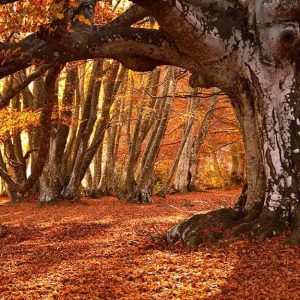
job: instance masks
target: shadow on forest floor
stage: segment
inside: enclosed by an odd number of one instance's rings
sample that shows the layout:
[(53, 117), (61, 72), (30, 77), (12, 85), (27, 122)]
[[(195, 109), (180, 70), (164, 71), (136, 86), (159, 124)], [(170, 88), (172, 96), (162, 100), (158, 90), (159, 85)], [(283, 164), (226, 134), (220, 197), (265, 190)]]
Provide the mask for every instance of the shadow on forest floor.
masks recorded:
[(197, 211), (205, 211), (232, 205), (238, 196), (239, 190), (231, 191), (212, 191), (208, 193), (195, 193), (170, 196), (166, 199), (156, 199), (153, 205), (126, 204), (109, 197), (97, 200), (84, 199), (88, 205), (65, 203), (39, 208), (34, 199), (27, 202), (0, 207), (0, 223), (6, 231), (0, 239), (0, 299), (76, 299), (248, 299), (300, 299), (299, 283), (300, 279), (300, 251), (296, 248), (283, 246), (279, 237), (262, 243), (239, 241), (203, 245), (194, 251), (188, 251), (179, 245), (170, 247), (161, 239), (161, 235), (173, 224), (190, 216)]

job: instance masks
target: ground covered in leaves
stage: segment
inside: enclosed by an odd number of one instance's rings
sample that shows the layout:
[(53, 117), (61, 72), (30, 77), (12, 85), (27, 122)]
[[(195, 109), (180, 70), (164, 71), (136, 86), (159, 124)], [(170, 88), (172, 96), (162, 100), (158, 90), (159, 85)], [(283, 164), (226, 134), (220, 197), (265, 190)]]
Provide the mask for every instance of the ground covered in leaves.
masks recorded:
[(236, 201), (240, 190), (232, 191), (215, 191), (170, 196), (166, 199), (155, 199), (154, 204), (148, 205), (127, 204), (112, 198), (98, 199), (83, 199), (81, 203), (74, 204), (66, 202), (46, 207), (38, 207), (35, 198), (19, 205), (0, 205), (0, 264), (0, 299), (144, 299), (300, 299), (300, 248), (285, 246), (281, 243), (285, 237), (269, 240), (263, 243), (239, 241), (223, 241), (216, 244), (206, 244), (193, 251), (184, 250), (180, 245), (172, 246), (166, 244), (160, 236), (173, 224), (198, 212), (232, 205)]

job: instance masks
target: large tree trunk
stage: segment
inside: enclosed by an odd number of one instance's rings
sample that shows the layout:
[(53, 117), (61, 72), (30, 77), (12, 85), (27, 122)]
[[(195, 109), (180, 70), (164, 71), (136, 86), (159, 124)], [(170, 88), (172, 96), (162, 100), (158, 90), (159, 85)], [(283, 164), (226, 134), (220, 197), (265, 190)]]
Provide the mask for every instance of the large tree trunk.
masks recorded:
[[(63, 185), (63, 164), (63, 156), (69, 132), (69, 126), (64, 124), (60, 124), (54, 127), (53, 126), (48, 159), (44, 168), (42, 175), (40, 179), (40, 196), (39, 201), (44, 204), (54, 202), (58, 200), (61, 196), (61, 192)], [(60, 117), (62, 119), (66, 118), (67, 119), (71, 117), (71, 112), (70, 108), (72, 104), (74, 96), (75, 91), (74, 89), (76, 80), (77, 72), (76, 68), (67, 66), (66, 79), (63, 97), (62, 102), (62, 111)]]
[[(229, 227), (240, 225), (232, 234), (250, 233), (251, 236), (256, 236), (261, 239), (278, 235), (290, 227), (294, 230), (288, 242), (295, 245), (300, 243), (300, 232), (299, 179), (300, 161), (299, 156), (300, 143), (299, 136), (300, 128), (299, 91), (296, 84), (296, 76), (291, 65), (288, 71), (282, 66), (281, 75), (278, 69), (272, 68), (266, 71), (266, 67), (258, 69), (251, 70), (252, 83), (240, 82), (239, 98), (231, 97), (241, 124), (246, 154), (246, 171), (247, 175), (246, 186), (236, 207), (237, 210), (221, 210), (218, 215), (212, 213), (219, 222)], [(173, 242), (180, 237), (187, 245), (192, 246), (212, 237), (204, 237), (194, 233), (204, 228), (210, 227), (212, 223), (203, 223), (203, 217), (200, 215), (171, 228), (168, 234), (168, 239)], [(272, 77), (277, 84), (269, 85), (268, 77)], [(255, 66), (259, 65), (257, 59)], [(280, 81), (285, 78), (285, 83)]]
[[(276, 68), (273, 66), (270, 68), (265, 67), (258, 70), (253, 66), (251, 70), (255, 108), (255, 120), (261, 134), (257, 141), (263, 155), (263, 162), (265, 177), (265, 187), (264, 206), (260, 215), (252, 228), (255, 234), (261, 237), (271, 237), (279, 234), (290, 225), (294, 228), (290, 242), (295, 243), (300, 243), (300, 226), (299, 181), (300, 161), (299, 157), (300, 149), (300, 143), (299, 136), (300, 128), (299, 101), (298, 74), (295, 74), (295, 66), (286, 61), (282, 61), (283, 65)], [(272, 78), (276, 82), (271, 84), (268, 78)]]

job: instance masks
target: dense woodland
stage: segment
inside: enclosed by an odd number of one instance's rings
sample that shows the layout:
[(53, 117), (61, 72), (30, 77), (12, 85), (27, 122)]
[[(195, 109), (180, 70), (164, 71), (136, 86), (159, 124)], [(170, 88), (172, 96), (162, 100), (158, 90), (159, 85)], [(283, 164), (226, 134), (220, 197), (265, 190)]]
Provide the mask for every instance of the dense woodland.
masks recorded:
[[(76, 200), (80, 195), (99, 196), (116, 196), (123, 200), (149, 202), (152, 193), (185, 192), (205, 188), (223, 188), (242, 183), (244, 176), (244, 158), (239, 126), (227, 97), (218, 90), (192, 89), (188, 85), (186, 72), (172, 67), (158, 68), (150, 73), (135, 73), (110, 60), (80, 62), (66, 67), (61, 73), (56, 87), (51, 124), (52, 129), (49, 152), (43, 171), (33, 187), (21, 193), (15, 192), (13, 185), (2, 180), (2, 190), (15, 201), (31, 193), (40, 192), (40, 202), (52, 202), (65, 197)], [(44, 78), (39, 78), (12, 100), (10, 106), (3, 111), (2, 139), (3, 147), (1, 157), (3, 171), (10, 174), (13, 181), (21, 185), (26, 182), (27, 178), (35, 174), (40, 159), (38, 151), (39, 143), (46, 143), (40, 123), (43, 106), (43, 94), (46, 88)], [(3, 82), (3, 89), (8, 90), (27, 74), (23, 73), (17, 78), (10, 76)]]
[[(299, 1), (233, 0), (136, 0), (132, 1), (122, 0), (0, 0), (0, 197), (0, 239), (4, 286), (1, 291), (6, 299), (40, 299), (67, 299), (99, 297), (103, 299), (205, 299), (212, 297), (223, 299), (258, 299), (271, 296), (275, 299), (297, 299), (300, 294), (296, 286), (299, 278), (300, 210), (300, 109), (300, 5)], [(16, 274), (15, 261), (19, 261), (31, 269), (27, 259), (30, 252), (37, 254), (35, 265), (38, 272), (43, 273), (42, 260), (50, 264), (49, 276), (55, 274), (55, 266), (61, 267), (58, 278), (67, 278), (70, 274), (64, 264), (73, 257), (83, 262), (71, 264), (75, 273), (84, 274), (84, 260), (94, 266), (98, 245), (101, 249), (99, 263), (112, 256), (113, 263), (100, 272), (101, 286), (94, 286), (95, 272), (87, 271), (87, 284), (78, 283), (75, 274), (69, 283), (43, 280), (42, 289), (34, 280), (29, 287), (11, 284), (11, 278), (21, 277), (23, 281), (30, 280), (33, 272)], [(226, 264), (218, 269), (217, 264), (224, 263), (220, 248), (228, 254), (228, 265), (234, 266), (236, 253), (244, 252), (266, 267), (264, 272), (274, 281), (279, 278), (283, 290), (292, 287), (289, 296), (253, 281), (253, 295), (226, 269)], [(193, 284), (182, 278), (182, 285), (165, 283), (172, 272), (192, 272), (192, 249), (211, 260), (208, 268), (225, 276), (200, 288), (193, 276)], [(153, 279), (145, 261), (140, 261), (140, 255), (149, 255), (158, 267), (171, 264), (173, 255), (186, 259), (183, 269), (162, 269), (163, 278)], [(122, 246), (137, 266), (136, 273), (130, 274), (131, 265), (120, 263)], [(263, 249), (274, 264), (276, 252), (280, 258), (276, 273), (266, 264), (267, 258), (259, 256)], [(141, 269), (147, 269), (144, 286), (138, 279)], [(134, 283), (127, 298), (127, 275)], [(124, 271), (124, 278), (114, 277), (120, 266)], [(40, 255), (36, 242), (41, 242), (43, 249)], [(156, 279), (165, 287), (154, 288)], [(49, 293), (52, 283), (59, 291)], [(112, 282), (105, 282), (107, 274), (111, 274)], [(77, 255), (88, 243), (90, 248)], [(166, 252), (157, 258), (155, 251)], [(248, 274), (238, 274), (245, 280)], [(18, 245), (25, 246), (18, 253)], [(280, 266), (283, 256), (286, 264)], [(246, 260), (239, 265), (251, 264)]]
[[(33, 193), (40, 193), (39, 200), (43, 204), (65, 198), (77, 201), (82, 194), (94, 197), (112, 195), (124, 200), (145, 203), (151, 202), (151, 195), (157, 193), (163, 196), (170, 192), (184, 192), (212, 188), (226, 188), (242, 184), (245, 178), (244, 153), (239, 125), (229, 99), (222, 91), (216, 88), (191, 88), (189, 82), (190, 72), (181, 68), (162, 66), (150, 72), (133, 72), (118, 62), (108, 59), (99, 58), (95, 60), (82, 60), (59, 66), (59, 70), (46, 74), (51, 65), (33, 66), (6, 77), (1, 81), (3, 110), (1, 165), (1, 189), (3, 195), (7, 195), (15, 202)], [(26, 34), (40, 25), (32, 22), (39, 15), (40, 22), (46, 21), (49, 10), (43, 18), (40, 10), (30, 10), (29, 5), (18, 4), (8, 5), (3, 10), (3, 25), (2, 34), (4, 39), (20, 39), (13, 31), (17, 21), (24, 32), (17, 35)], [(128, 8), (128, 3), (120, 1), (116, 3), (103, 2), (98, 4), (94, 22), (102, 24), (111, 20)], [(48, 10), (53, 9), (54, 19), (58, 20), (62, 18), (59, 6), (48, 4)], [(152, 19), (145, 19), (138, 27), (154, 28), (156, 25)], [(82, 15), (78, 15), (79, 22), (84, 24), (89, 22)], [(71, 7), (76, 8), (77, 4), (71, 3)]]

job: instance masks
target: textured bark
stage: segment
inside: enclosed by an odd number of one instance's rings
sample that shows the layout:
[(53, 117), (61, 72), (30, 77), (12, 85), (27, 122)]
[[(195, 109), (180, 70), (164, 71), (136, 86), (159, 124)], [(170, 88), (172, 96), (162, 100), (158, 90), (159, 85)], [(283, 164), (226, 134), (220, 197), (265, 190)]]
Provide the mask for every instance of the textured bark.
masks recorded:
[(237, 185), (241, 184), (244, 180), (244, 167), (243, 163), (244, 159), (240, 151), (240, 147), (239, 145), (235, 143), (230, 146), (231, 158), (231, 162), (232, 164), (230, 172), (230, 180), (233, 185)]
[[(63, 187), (63, 177), (62, 170), (63, 172), (62, 164), (64, 151), (66, 144), (68, 136), (69, 130), (69, 126), (62, 124), (60, 124), (52, 128), (52, 133), (48, 158), (42, 174), (40, 180), (40, 197), (39, 199), (40, 203), (49, 203), (57, 201), (61, 196), (61, 191)], [(67, 67), (66, 74), (66, 78), (64, 92), (62, 100), (62, 106), (66, 108), (72, 105), (73, 100), (74, 96), (74, 89), (76, 78), (77, 73), (75, 68), (71, 68)], [(71, 118), (71, 111), (66, 110), (61, 113), (60, 118)]]
[[(114, 104), (111, 109), (110, 113), (112, 117), (111, 126), (110, 125), (106, 132), (107, 137), (106, 150), (106, 158), (101, 178), (99, 185), (99, 191), (101, 195), (115, 195), (115, 167), (117, 151), (118, 139), (118, 130), (119, 126), (118, 125), (119, 119), (121, 115), (120, 113), (121, 103), (119, 99)], [(121, 86), (127, 78), (127, 70), (123, 67), (122, 67), (116, 79), (114, 90), (114, 95), (112, 96), (115, 100), (117, 92)], [(124, 86), (122, 88), (124, 93), (125, 91)]]
[(22, 149), (19, 149), (19, 153), (15, 152), (14, 146), (10, 138), (6, 139), (4, 143), (4, 152), (8, 160), (8, 164), (11, 168), (12, 176), (10, 176), (10, 170), (6, 167), (5, 163), (0, 166), (0, 175), (7, 184), (11, 197), (15, 197), (14, 194), (19, 198), (30, 192), (42, 173), (46, 160), (50, 144), (51, 126), (51, 118), (53, 109), (57, 99), (56, 90), (56, 82), (62, 67), (58, 63), (47, 72), (43, 88), (44, 93), (43, 104), (40, 115), (40, 134), (36, 152), (37, 152), (35, 164), (31, 169), (31, 173), (26, 179), (23, 165), (26, 158), (23, 158), (21, 163), (18, 168), (17, 156), (22, 154)]
[(103, 84), (104, 88), (104, 96), (102, 105), (101, 116), (97, 123), (93, 139), (89, 145), (90, 136), (93, 130), (93, 127), (96, 121), (96, 115), (100, 88), (99, 83), (96, 82), (93, 89), (91, 105), (91, 113), (88, 120), (81, 137), (81, 139), (74, 165), (68, 184), (63, 191), (63, 196), (76, 201), (79, 197), (80, 184), (92, 160), (104, 138), (105, 131), (109, 123), (110, 117), (110, 109), (113, 103), (115, 82), (119, 67), (119, 63), (114, 63), (108, 70)]
[(191, 182), (192, 176), (190, 168), (191, 167), (191, 163), (193, 140), (193, 136), (191, 133), (188, 137), (182, 152), (175, 175), (173, 189), (172, 191), (180, 193), (186, 193), (191, 191)]
[[(136, 122), (134, 126), (132, 136), (131, 133), (131, 127), (132, 104), (134, 96), (132, 92), (129, 112), (127, 120), (127, 133), (128, 155), (125, 166), (122, 173), (123, 179), (123, 186), (119, 187), (118, 195), (119, 193), (124, 199), (126, 194), (132, 194), (136, 184), (135, 176), (137, 171), (138, 162), (142, 154), (142, 145), (147, 137), (151, 128), (155, 123), (155, 114), (152, 109), (155, 111), (158, 109), (158, 104), (155, 108), (155, 103), (159, 102), (156, 98), (158, 90), (158, 86), (160, 75), (160, 69), (158, 68), (148, 75), (143, 77), (146, 82), (144, 89), (144, 93), (142, 95), (142, 100), (137, 110)], [(149, 140), (148, 145), (147, 150), (150, 146), (150, 141)], [(149, 109), (151, 112), (149, 115)], [(146, 149), (145, 153), (147, 153)]]

